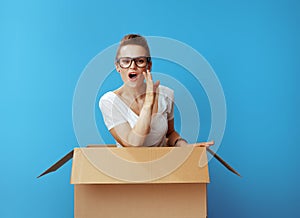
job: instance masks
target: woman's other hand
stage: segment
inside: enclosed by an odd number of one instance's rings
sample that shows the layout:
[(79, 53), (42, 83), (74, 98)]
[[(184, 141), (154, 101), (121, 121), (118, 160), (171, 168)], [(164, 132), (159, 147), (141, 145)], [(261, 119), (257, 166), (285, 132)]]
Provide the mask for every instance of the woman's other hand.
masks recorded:
[(188, 144), (188, 143), (184, 141), (180, 141), (176, 143), (176, 146), (179, 147), (191, 146), (198, 147), (209, 147), (213, 145), (214, 145), (214, 141), (213, 140), (211, 141), (205, 142), (201, 142), (192, 144)]
[(213, 145), (214, 145), (215, 142), (212, 140), (213, 141), (203, 142), (192, 144), (196, 147), (209, 147)]

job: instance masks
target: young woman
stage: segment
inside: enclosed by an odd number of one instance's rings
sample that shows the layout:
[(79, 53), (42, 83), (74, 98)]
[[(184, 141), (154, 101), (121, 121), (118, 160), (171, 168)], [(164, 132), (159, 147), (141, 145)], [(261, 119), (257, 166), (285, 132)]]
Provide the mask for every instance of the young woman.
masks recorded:
[[(118, 48), (115, 61), (116, 70), (119, 72), (124, 84), (116, 90), (108, 92), (101, 97), (99, 104), (106, 126), (116, 141), (118, 146), (188, 146), (187, 141), (180, 136), (174, 129), (174, 93), (170, 88), (160, 85), (159, 81), (154, 82), (152, 79), (151, 70), (152, 64), (149, 47), (145, 38), (136, 34), (130, 34), (123, 37)], [(214, 142), (206, 142), (197, 145), (204, 146), (210, 146)]]

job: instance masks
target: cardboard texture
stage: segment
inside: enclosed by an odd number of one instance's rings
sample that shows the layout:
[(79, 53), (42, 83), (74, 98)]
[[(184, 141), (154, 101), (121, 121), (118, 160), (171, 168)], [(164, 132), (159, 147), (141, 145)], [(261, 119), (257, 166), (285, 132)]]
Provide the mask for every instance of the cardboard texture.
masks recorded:
[[(196, 147), (198, 148), (173, 148), (169, 147), (139, 148), (130, 147), (128, 148), (101, 148), (75, 148), (74, 153), (72, 169), (71, 184), (104, 184), (127, 183), (204, 183), (208, 183), (209, 180), (206, 153), (204, 148)], [(199, 161), (204, 160), (203, 167), (199, 167)], [(162, 171), (167, 168), (171, 170), (168, 170), (164, 174)], [(177, 159), (182, 159), (183, 154), (185, 154), (184, 159), (180, 161)], [(173, 156), (167, 160), (166, 155)], [(161, 175), (156, 175), (157, 171), (161, 172)], [(103, 172), (105, 167), (107, 167), (106, 172)], [(172, 166), (177, 164), (179, 166)]]
[(76, 218), (149, 218), (206, 218), (207, 213), (206, 192), (206, 184), (168, 184), (121, 184), (85, 185), (75, 185), (74, 190), (75, 202), (74, 213)]
[(71, 184), (74, 184), (74, 217), (79, 218), (180, 218), (203, 218), (207, 217), (207, 194), (206, 187), (209, 182), (209, 178), (207, 162), (206, 149), (202, 147), (176, 148), (164, 147), (155, 147), (151, 148), (145, 147), (133, 148), (135, 147), (124, 148), (97, 146), (89, 146), (86, 148), (76, 148), (47, 170), (42, 175), (56, 170), (66, 162), (73, 157), (72, 171), (71, 176)]

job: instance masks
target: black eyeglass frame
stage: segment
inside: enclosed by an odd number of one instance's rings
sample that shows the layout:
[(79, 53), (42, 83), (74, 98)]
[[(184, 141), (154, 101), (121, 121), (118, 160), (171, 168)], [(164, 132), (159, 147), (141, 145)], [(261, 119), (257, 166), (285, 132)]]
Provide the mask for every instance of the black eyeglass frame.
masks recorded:
[[(134, 58), (128, 57), (121, 57), (116, 60), (116, 61), (119, 65), (121, 68), (126, 69), (128, 69), (131, 65), (133, 60), (135, 64), (135, 65), (140, 68), (146, 67), (147, 66), (150, 61), (151, 63), (151, 57), (145, 56), (139, 56)], [(130, 59), (130, 65), (129, 63), (128, 67), (122, 67), (120, 64), (120, 59), (123, 59), (121, 58), (126, 58)], [(147, 63), (146, 64), (145, 66), (141, 67), (139, 67), (136, 61), (136, 60), (140, 58), (146, 58)]]

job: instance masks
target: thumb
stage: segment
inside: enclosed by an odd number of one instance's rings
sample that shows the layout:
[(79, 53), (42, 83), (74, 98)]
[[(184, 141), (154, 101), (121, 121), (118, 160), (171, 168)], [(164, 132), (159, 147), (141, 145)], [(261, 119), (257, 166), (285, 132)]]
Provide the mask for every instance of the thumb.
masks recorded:
[(160, 83), (160, 82), (161, 81), (157, 80), (154, 85), (154, 92), (155, 92)]

